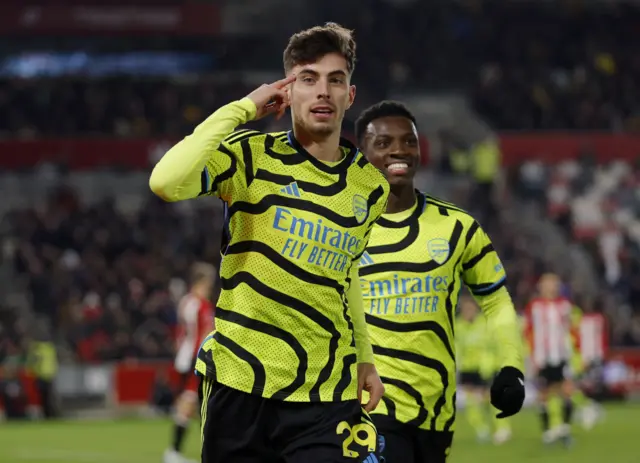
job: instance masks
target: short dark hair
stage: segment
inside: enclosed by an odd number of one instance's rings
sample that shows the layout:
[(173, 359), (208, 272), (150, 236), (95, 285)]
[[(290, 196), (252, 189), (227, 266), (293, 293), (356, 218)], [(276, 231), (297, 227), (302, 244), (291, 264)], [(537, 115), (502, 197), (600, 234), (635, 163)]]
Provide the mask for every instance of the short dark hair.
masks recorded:
[(356, 60), (356, 44), (351, 31), (336, 23), (329, 22), (322, 26), (316, 26), (299, 32), (291, 36), (287, 46), (283, 54), (283, 61), (285, 73), (288, 73), (295, 65), (314, 63), (324, 56), (331, 53), (337, 53), (343, 56), (347, 63), (347, 68), (350, 75), (354, 71)]
[(362, 111), (355, 123), (355, 134), (358, 144), (361, 144), (365, 133), (369, 124), (378, 119), (386, 117), (403, 117), (408, 119), (417, 127), (416, 119), (412, 112), (401, 102), (390, 100), (384, 100), (369, 107)]

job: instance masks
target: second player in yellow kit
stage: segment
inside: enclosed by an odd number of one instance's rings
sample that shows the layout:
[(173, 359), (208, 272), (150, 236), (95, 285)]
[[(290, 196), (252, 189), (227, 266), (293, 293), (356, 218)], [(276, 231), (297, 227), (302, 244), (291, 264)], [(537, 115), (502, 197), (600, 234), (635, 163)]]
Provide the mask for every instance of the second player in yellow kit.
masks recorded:
[(505, 271), (489, 238), (475, 219), (460, 208), (413, 189), (413, 177), (419, 165), (420, 156), (415, 117), (402, 105), (395, 102), (383, 102), (363, 112), (356, 123), (356, 136), (368, 160), (385, 174), (391, 189), (386, 212), (374, 226), (368, 246), (360, 261), (360, 276), (365, 312), (377, 367), (385, 387), (385, 396), (372, 416), (380, 432), (386, 438), (385, 457), (389, 463), (444, 462), (449, 454), (456, 414), (456, 366), (454, 317), (460, 290), (465, 283), (480, 304), (493, 334), (502, 346), (501, 369), (492, 391), (493, 401), (506, 417), (520, 410), (524, 397), (522, 346), (515, 311), (505, 285)]

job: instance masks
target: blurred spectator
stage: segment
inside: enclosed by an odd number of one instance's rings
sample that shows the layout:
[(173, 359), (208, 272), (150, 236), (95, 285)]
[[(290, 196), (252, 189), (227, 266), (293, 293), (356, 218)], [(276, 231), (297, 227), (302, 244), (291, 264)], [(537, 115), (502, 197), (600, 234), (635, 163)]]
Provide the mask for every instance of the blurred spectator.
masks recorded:
[(27, 419), (27, 397), (25, 387), (18, 374), (20, 365), (19, 359), (15, 358), (11, 358), (4, 362), (0, 371), (0, 401), (3, 405), (5, 418), (10, 420)]
[(65, 342), (75, 350), (78, 360), (88, 362), (134, 358), (165, 358), (172, 355), (175, 320), (175, 304), (185, 291), (184, 278), (191, 262), (203, 259), (216, 263), (219, 258), (219, 238), (209, 232), (216, 224), (216, 208), (206, 210), (211, 220), (203, 221), (191, 212), (150, 197), (146, 205), (133, 215), (125, 215), (117, 210), (111, 200), (90, 207), (74, 202), (63, 201), (59, 195), (53, 195), (46, 208), (17, 211), (12, 214), (13, 231), (17, 240), (16, 270), (27, 277), (31, 302), (35, 311), (48, 317)]

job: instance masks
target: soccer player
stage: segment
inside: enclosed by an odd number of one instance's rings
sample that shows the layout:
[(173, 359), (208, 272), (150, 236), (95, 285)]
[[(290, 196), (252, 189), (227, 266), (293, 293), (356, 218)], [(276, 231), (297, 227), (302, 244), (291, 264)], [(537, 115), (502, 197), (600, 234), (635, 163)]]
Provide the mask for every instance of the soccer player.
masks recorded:
[(171, 447), (164, 452), (164, 463), (182, 463), (187, 462), (181, 452), (186, 431), (189, 423), (197, 408), (199, 381), (193, 373), (199, 348), (208, 334), (214, 327), (214, 309), (210, 299), (216, 274), (214, 266), (204, 263), (196, 263), (191, 270), (191, 285), (189, 293), (182, 298), (178, 306), (178, 320), (177, 349), (174, 367), (180, 376), (180, 389), (175, 405), (174, 416), (173, 435)]
[(602, 410), (598, 403), (586, 395), (585, 390), (590, 388), (593, 393), (602, 381), (602, 371), (607, 345), (607, 326), (605, 317), (601, 314), (594, 311), (591, 305), (585, 306), (584, 312), (575, 304), (572, 310), (573, 357), (571, 362), (575, 380), (575, 388), (572, 398), (582, 422), (583, 428), (590, 431), (601, 417)]
[(501, 347), (497, 345), (488, 329), (485, 317), (481, 315), (475, 302), (470, 296), (465, 295), (460, 298), (460, 314), (455, 323), (456, 361), (459, 374), (459, 383), (461, 390), (465, 392), (466, 403), (465, 407), (468, 420), (476, 432), (478, 440), (482, 442), (488, 440), (493, 430), (493, 440), (495, 444), (501, 444), (507, 441), (511, 436), (511, 428), (508, 420), (496, 418), (494, 409), (489, 402), (489, 384), (496, 372), (495, 364)]
[[(221, 294), (216, 307), (216, 331), (207, 338), (199, 353), (196, 369), (204, 378), (201, 384), (203, 423), (203, 463), (255, 462), (322, 463), (377, 461), (378, 435), (366, 413), (375, 407), (384, 389), (374, 365), (358, 281), (357, 264), (367, 244), (373, 225), (384, 210), (390, 189), (383, 175), (350, 143), (340, 137), (342, 119), (356, 96), (351, 80), (356, 58), (355, 42), (350, 31), (332, 23), (293, 34), (283, 55), (286, 78), (257, 89), (246, 97), (220, 108), (159, 161), (150, 178), (151, 190), (169, 202), (215, 194), (224, 201), (226, 222), (224, 255), (221, 267)], [(273, 114), (281, 116), (290, 105), (294, 130), (278, 134), (235, 129), (243, 123)], [(358, 400), (363, 388), (371, 394), (364, 410)]]
[(491, 388), (491, 403), (500, 410), (499, 418), (513, 415), (521, 409), (524, 398), (522, 347), (515, 310), (505, 286), (505, 271), (487, 235), (471, 216), (454, 205), (437, 199), (414, 189), (413, 178), (419, 166), (420, 154), (415, 117), (399, 102), (381, 102), (364, 111), (356, 121), (356, 136), (368, 160), (385, 174), (391, 188), (387, 209), (373, 229), (369, 244), (360, 262), (360, 280), (365, 301), (365, 310), (377, 366), (386, 389), (382, 402), (372, 415), (375, 423), (386, 442), (385, 457), (388, 462), (443, 463), (449, 453), (454, 429), (456, 380), (454, 329), (454, 318), (460, 289), (465, 283), (477, 300), (488, 322), (488, 328), (501, 345), (500, 370)]
[[(532, 299), (524, 311), (527, 322), (527, 335), (530, 345), (533, 367), (537, 370), (538, 390), (538, 400), (540, 408), (540, 415), (543, 431), (543, 442), (548, 443), (561, 439), (567, 446), (571, 441), (571, 423), (573, 412), (573, 403), (571, 397), (574, 391), (570, 368), (570, 363), (572, 356), (571, 334), (572, 324), (571, 317), (573, 305), (568, 299), (560, 295), (560, 278), (552, 273), (543, 274), (538, 283), (538, 297)], [(550, 400), (558, 396), (562, 402), (562, 423), (552, 427), (550, 425)]]

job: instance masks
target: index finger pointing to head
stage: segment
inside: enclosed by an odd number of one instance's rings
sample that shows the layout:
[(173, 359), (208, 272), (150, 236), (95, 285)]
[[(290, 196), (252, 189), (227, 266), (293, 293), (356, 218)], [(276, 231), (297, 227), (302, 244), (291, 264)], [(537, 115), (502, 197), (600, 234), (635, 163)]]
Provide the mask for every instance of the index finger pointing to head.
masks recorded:
[(291, 83), (295, 81), (296, 77), (296, 75), (295, 74), (291, 74), (283, 79), (277, 81), (272, 84), (273, 85), (278, 88), (282, 88)]

